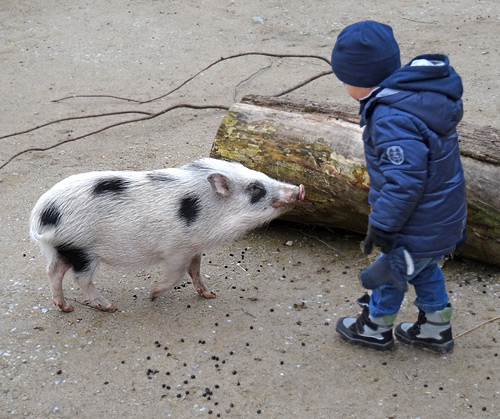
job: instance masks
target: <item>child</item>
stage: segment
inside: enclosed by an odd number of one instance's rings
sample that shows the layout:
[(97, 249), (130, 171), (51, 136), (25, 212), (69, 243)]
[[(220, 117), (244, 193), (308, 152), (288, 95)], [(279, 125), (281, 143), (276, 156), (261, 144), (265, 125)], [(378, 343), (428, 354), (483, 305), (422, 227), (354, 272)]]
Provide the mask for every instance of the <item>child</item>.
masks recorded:
[(416, 323), (400, 323), (395, 330), (395, 336), (404, 343), (443, 353), (451, 351), (454, 345), (450, 322), (452, 308), (448, 300), (443, 274), (438, 264), (446, 254), (454, 251), (465, 239), (466, 210), (465, 183), (460, 159), (456, 127), (463, 115), (461, 98), (463, 90), (460, 76), (451, 67), (447, 56), (439, 54), (419, 56), (401, 68), (399, 48), (390, 26), (372, 21), (362, 21), (346, 27), (339, 35), (333, 50), (331, 63), (334, 74), (345, 84), (349, 95), (359, 101), (366, 163), (370, 179), (369, 203), (372, 209), (363, 251), (369, 255), (374, 245), (380, 247), (383, 253), (376, 262), (361, 273), (361, 280), (364, 286), (373, 290), (371, 296), (366, 295), (357, 301), (364, 310), (358, 318), (344, 317), (337, 322), (337, 332), (347, 341), (380, 350), (388, 350), (394, 346), (393, 323), (402, 302), (408, 282), (414, 286), (419, 314)]

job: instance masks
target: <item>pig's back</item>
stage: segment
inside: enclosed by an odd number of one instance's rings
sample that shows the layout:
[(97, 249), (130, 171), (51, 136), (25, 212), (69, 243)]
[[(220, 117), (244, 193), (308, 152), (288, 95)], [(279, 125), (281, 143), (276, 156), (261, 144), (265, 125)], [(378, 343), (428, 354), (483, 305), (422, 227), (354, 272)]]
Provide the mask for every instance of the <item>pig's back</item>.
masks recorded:
[[(150, 172), (91, 172), (72, 176), (60, 182), (42, 196), (32, 212), (31, 225), (31, 236), (38, 241), (43, 241), (54, 247), (69, 245), (87, 249), (108, 263), (120, 265), (155, 264), (167, 254), (186, 251), (199, 251), (212, 244), (213, 237), (201, 233), (204, 227), (200, 225), (200, 213), (203, 197), (207, 195), (208, 182), (195, 173), (177, 169), (164, 169)], [(213, 214), (205, 209), (203, 216), (205, 225), (211, 226)]]

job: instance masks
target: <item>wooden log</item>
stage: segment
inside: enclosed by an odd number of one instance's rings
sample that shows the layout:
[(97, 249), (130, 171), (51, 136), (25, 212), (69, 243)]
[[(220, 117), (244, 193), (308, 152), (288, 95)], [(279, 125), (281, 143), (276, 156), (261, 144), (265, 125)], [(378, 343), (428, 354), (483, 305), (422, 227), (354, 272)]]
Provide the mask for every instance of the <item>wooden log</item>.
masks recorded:
[[(367, 201), (369, 185), (369, 178), (366, 170), (359, 116), (356, 108), (333, 104), (314, 104), (266, 97), (250, 96), (231, 106), (221, 123), (210, 153), (212, 157), (238, 161), (253, 169), (261, 171), (274, 178), (296, 184), (305, 184), (307, 201), (286, 215), (286, 219), (301, 223), (339, 228), (364, 234), (366, 230), (370, 208)], [(493, 128), (461, 123), (459, 127), (462, 159), (467, 183), (468, 223), (468, 240), (458, 253), (461, 257), (500, 267), (500, 131)]]

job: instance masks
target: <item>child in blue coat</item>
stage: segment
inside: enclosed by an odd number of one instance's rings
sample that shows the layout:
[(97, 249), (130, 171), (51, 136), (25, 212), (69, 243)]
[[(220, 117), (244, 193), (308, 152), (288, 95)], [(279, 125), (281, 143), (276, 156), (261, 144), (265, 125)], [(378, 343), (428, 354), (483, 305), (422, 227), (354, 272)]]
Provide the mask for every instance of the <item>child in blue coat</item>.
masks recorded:
[(337, 332), (347, 341), (380, 350), (388, 350), (394, 346), (393, 324), (408, 284), (414, 285), (419, 316), (415, 323), (401, 323), (395, 328), (394, 335), (404, 343), (443, 353), (453, 350), (453, 342), (450, 320), (452, 310), (445, 287), (445, 281), (439, 265), (445, 255), (455, 250), (465, 239), (466, 210), (465, 183), (460, 157), (456, 128), (463, 115), (461, 96), (463, 91), (461, 78), (449, 64), (448, 56), (438, 54), (421, 55), (401, 68), (399, 47), (389, 26), (373, 21), (362, 21), (346, 27), (339, 35), (332, 53), (331, 63), (334, 74), (345, 84), (349, 95), (360, 102), (360, 111), (367, 170), (370, 177), (369, 201), (371, 208), (368, 231), (364, 244), (364, 253), (370, 254), (374, 245), (381, 248), (383, 254), (361, 274), (362, 285), (374, 291), (358, 300), (364, 311), (358, 318), (344, 317), (337, 322)]

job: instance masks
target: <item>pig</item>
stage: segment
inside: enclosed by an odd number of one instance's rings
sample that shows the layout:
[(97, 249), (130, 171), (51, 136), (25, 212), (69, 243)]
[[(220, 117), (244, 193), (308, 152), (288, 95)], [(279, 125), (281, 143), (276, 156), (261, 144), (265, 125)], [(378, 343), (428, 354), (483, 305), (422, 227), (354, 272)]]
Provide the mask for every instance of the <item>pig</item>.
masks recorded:
[(303, 185), (296, 186), (275, 180), (260, 172), (252, 170), (238, 163), (210, 158), (204, 158), (181, 167), (147, 171), (105, 171), (77, 174), (62, 180), (42, 195), (32, 210), (30, 221), (30, 236), (39, 246), (47, 261), (47, 270), (53, 303), (66, 313), (74, 309), (64, 298), (62, 284), (65, 273), (71, 268), (76, 282), (86, 295), (91, 306), (103, 311), (115, 311), (116, 307), (100, 294), (93, 282), (101, 261), (111, 266), (132, 267), (148, 267), (154, 265), (163, 265), (167, 278), (154, 286), (151, 295), (152, 301), (176, 285), (188, 273), (197, 292), (205, 298), (216, 298), (203, 282), (200, 275), (201, 254), (208, 249), (235, 239), (283, 214), (305, 198), (305, 189)]

